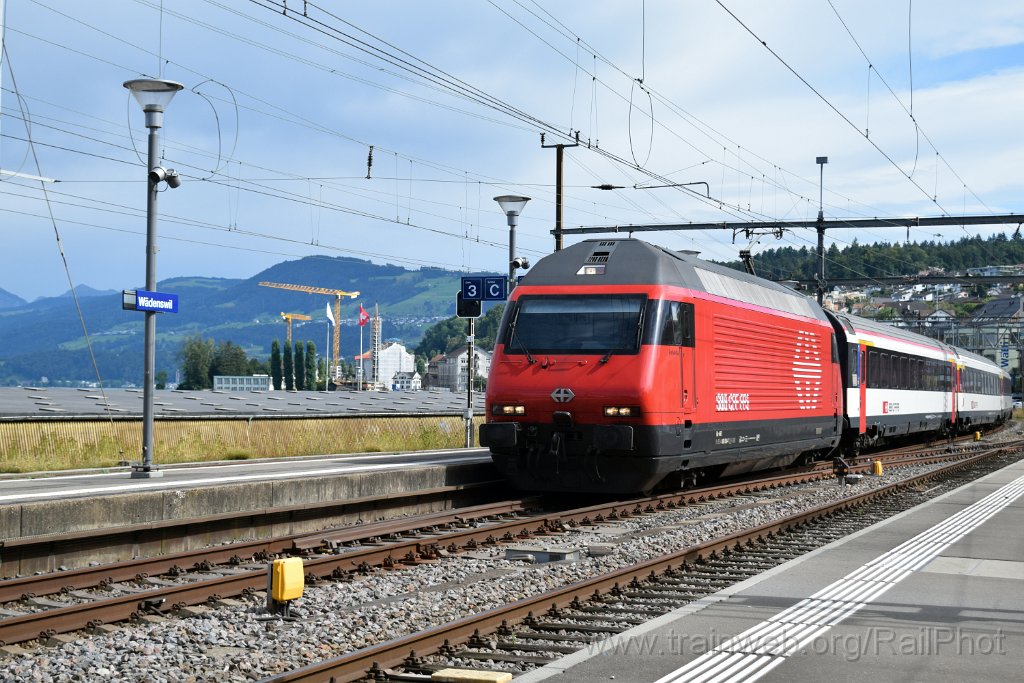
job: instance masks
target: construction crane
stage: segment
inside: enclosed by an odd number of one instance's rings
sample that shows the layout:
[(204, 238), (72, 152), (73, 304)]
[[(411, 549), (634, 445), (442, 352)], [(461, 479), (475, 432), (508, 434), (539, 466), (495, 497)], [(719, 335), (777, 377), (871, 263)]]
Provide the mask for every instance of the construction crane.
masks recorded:
[(286, 342), (290, 345), (292, 341), (292, 320), (308, 321), (312, 319), (311, 316), (298, 313), (287, 313), (281, 312), (280, 315), (286, 322)]
[(314, 294), (322, 294), (334, 296), (333, 308), (334, 320), (334, 325), (332, 345), (332, 357), (328, 358), (329, 376), (337, 381), (340, 359), (340, 335), (339, 331), (340, 313), (340, 302), (343, 297), (354, 298), (359, 297), (360, 291), (351, 292), (335, 289), (303, 285), (266, 282), (259, 282), (259, 286), (263, 286), (303, 292)]

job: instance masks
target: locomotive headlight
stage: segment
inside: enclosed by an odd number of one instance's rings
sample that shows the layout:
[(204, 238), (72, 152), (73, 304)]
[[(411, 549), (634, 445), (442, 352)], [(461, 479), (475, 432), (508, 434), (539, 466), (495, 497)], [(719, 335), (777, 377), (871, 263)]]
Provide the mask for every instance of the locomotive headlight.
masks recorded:
[(525, 415), (525, 406), (521, 405), (516, 405), (494, 404), (491, 411), (493, 415), (503, 415), (507, 416), (512, 415), (519, 415), (517, 416)]
[(606, 406), (604, 409), (604, 415), (607, 417), (637, 417), (639, 414), (639, 407), (633, 406)]

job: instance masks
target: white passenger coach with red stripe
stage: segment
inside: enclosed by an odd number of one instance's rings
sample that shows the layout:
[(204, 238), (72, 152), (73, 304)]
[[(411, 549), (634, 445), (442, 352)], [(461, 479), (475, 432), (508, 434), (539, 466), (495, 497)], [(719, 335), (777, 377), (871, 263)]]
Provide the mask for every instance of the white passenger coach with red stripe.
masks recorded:
[(845, 391), (845, 412), (847, 420), (843, 446), (849, 455), (892, 438), (917, 434), (948, 434), (964, 432), (1005, 420), (1011, 412), (1009, 376), (986, 358), (900, 328), (848, 315), (829, 312), (839, 339)]
[(487, 386), (488, 422), (480, 428), (480, 443), (490, 448), (496, 467), (517, 487), (529, 490), (633, 492), (792, 463), (797, 460), (857, 451), (899, 437), (930, 437), (998, 423), (1010, 415), (1008, 376), (984, 358), (904, 330), (823, 310), (811, 299), (781, 285), (635, 239), (584, 241), (542, 259), (513, 291), (499, 330)]

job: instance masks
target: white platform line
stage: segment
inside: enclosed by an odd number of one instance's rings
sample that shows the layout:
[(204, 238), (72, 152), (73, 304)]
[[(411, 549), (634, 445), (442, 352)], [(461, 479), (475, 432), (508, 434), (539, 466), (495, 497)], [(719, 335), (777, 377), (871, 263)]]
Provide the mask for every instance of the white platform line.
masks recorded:
[(1024, 494), (1024, 475), (973, 504), (862, 566), (804, 600), (739, 634), (659, 680), (655, 683), (681, 683), (685, 681), (728, 681), (737, 683), (756, 681), (793, 653), (880, 596)]

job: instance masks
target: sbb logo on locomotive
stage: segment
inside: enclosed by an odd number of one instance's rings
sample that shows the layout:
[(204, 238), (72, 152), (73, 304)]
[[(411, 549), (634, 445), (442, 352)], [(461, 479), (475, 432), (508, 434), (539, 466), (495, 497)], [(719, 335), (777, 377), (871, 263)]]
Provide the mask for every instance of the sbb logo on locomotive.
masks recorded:
[(750, 411), (749, 393), (716, 393), (716, 410), (720, 412), (733, 411)]

